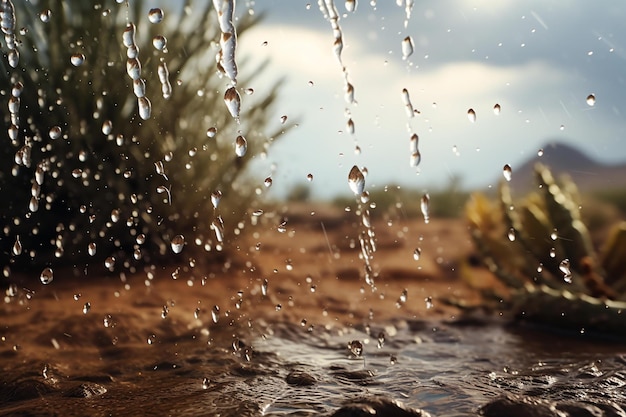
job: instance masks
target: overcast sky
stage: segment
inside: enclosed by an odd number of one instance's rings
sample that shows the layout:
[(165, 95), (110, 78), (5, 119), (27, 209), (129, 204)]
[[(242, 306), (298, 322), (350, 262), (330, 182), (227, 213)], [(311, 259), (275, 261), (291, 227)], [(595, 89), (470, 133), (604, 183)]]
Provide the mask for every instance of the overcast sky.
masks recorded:
[[(543, 145), (557, 139), (577, 146), (591, 157), (606, 162), (626, 161), (625, 130), (626, 99), (624, 45), (626, 38), (626, 3), (615, 1), (602, 2), (450, 0), (416, 1), (405, 29), (406, 11), (391, 0), (359, 1), (356, 11), (348, 14), (343, 1), (336, 1), (344, 43), (342, 56), (358, 105), (349, 105), (344, 99), (344, 75), (332, 49), (334, 38), (330, 22), (325, 19), (316, 1), (264, 0), (254, 4), (255, 13), (267, 12), (265, 20), (239, 39), (237, 54), (260, 61), (270, 59), (270, 70), (252, 86), (258, 92), (269, 86), (269, 80), (287, 76), (275, 118), (285, 115), (300, 124), (276, 144), (268, 156), (275, 165), (273, 193), (282, 193), (296, 183), (305, 183), (309, 172), (315, 177), (311, 185), (316, 196), (327, 197), (350, 192), (346, 178), (352, 165), (369, 168), (366, 189), (397, 183), (423, 190), (445, 185), (454, 174), (461, 177), (465, 186), (484, 188), (497, 179), (506, 163), (514, 167), (535, 154)], [(410, 167), (409, 137), (418, 133), (421, 162), (418, 168)], [(405, 87), (409, 92), (413, 106), (421, 113), (409, 120), (400, 94)], [(402, 40), (408, 35), (414, 40), (415, 52), (406, 60), (402, 59)], [(348, 111), (355, 125), (354, 137), (347, 132)], [(246, 1), (237, 2), (237, 13), (246, 11)], [(263, 179), (270, 172), (268, 165), (258, 168)], [(472, 124), (466, 114), (471, 107), (477, 115)], [(595, 106), (587, 105), (587, 95), (595, 94)], [(502, 112), (495, 116), (493, 106), (499, 103)], [(245, 96), (241, 116), (245, 118)], [(355, 155), (356, 144), (362, 152)]]

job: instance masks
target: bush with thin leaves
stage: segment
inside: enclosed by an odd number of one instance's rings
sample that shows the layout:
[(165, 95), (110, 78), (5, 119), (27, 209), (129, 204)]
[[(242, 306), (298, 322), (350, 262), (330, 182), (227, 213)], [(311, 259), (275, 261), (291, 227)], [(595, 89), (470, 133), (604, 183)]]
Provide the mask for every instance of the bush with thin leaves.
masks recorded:
[[(5, 144), (0, 150), (0, 188), (6, 200), (0, 213), (3, 226), (0, 253), (1, 265), (16, 270), (45, 265), (103, 265), (106, 258), (116, 263), (109, 270), (133, 269), (143, 263), (167, 260), (177, 256), (193, 256), (190, 246), (208, 254), (202, 259), (210, 259), (220, 245), (212, 228), (223, 221), (227, 229), (240, 228), (256, 192), (245, 180), (245, 166), (265, 151), (281, 132), (267, 132), (268, 115), (276, 99), (279, 82), (244, 99), (240, 124), (231, 117), (222, 97), (230, 82), (216, 71), (215, 55), (219, 50), (219, 26), (210, 2), (187, 1), (179, 9), (165, 12), (165, 20), (155, 25), (148, 20), (149, 6), (141, 0), (123, 4), (77, 0), (15, 3), (15, 35), (19, 62), (12, 68), (11, 53), (5, 48), (0, 70), (3, 101), (12, 110), (3, 117)], [(138, 53), (146, 96), (151, 102), (151, 116), (146, 121), (140, 117), (132, 79), (127, 74), (127, 56)], [(136, 25), (135, 51), (123, 44), (123, 34), (129, 23)], [(249, 149), (243, 158), (236, 156), (233, 143), (238, 135), (246, 135)], [(247, 15), (235, 22), (240, 36), (258, 20)], [(178, 255), (169, 246), (176, 235), (184, 235), (186, 248)], [(214, 191), (223, 193), (222, 203), (215, 209), (210, 198)], [(167, 45), (161, 51), (152, 45), (155, 36), (162, 36)], [(238, 86), (250, 85), (245, 71), (239, 78)], [(214, 127), (217, 133), (211, 138), (207, 130)], [(246, 72), (256, 75), (263, 67)], [(166, 66), (170, 73), (159, 74)]]

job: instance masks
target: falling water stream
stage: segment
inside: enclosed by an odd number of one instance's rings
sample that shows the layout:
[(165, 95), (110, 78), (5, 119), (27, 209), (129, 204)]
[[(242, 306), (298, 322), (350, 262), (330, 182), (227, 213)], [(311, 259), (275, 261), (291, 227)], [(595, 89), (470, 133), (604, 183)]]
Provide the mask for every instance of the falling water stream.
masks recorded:
[[(3, 239), (10, 239), (7, 265), (3, 265), (5, 295), (0, 313), (0, 415), (80, 415), (335, 416), (387, 415), (392, 416), (609, 416), (626, 415), (626, 358), (621, 344), (609, 340), (599, 341), (582, 334), (553, 334), (480, 315), (468, 319), (456, 310), (438, 305), (434, 293), (443, 297), (464, 289), (451, 280), (386, 272), (379, 265), (399, 249), (416, 263), (425, 261), (414, 224), (396, 232), (395, 238), (379, 238), (371, 212), (377, 208), (367, 189), (368, 167), (360, 166), (355, 91), (343, 49), (348, 44), (334, 0), (318, 0), (319, 10), (332, 29), (329, 47), (337, 58), (344, 96), (346, 129), (354, 143), (354, 163), (348, 164), (346, 190), (353, 191), (354, 205), (341, 214), (326, 217), (311, 211), (309, 218), (289, 220), (290, 208), (268, 212), (251, 206), (248, 223), (229, 224), (222, 205), (230, 200), (229, 180), (216, 189), (196, 189), (210, 205), (211, 214), (195, 212), (196, 218), (208, 218), (194, 237), (175, 230), (176, 216), (153, 215), (153, 205), (129, 212), (116, 208), (107, 211), (104, 230), (127, 225), (134, 239), (127, 259), (119, 258), (122, 244), (102, 232), (80, 235), (81, 225), (59, 223), (51, 239), (55, 258), (69, 257), (64, 248), (78, 241), (85, 256), (104, 259), (97, 267), (79, 260), (58, 268), (47, 265), (29, 273), (10, 271), (14, 260), (38, 254), (26, 245), (26, 234), (13, 232), (40, 210), (50, 210), (54, 202), (52, 187), (64, 187), (58, 172), (69, 169), (50, 155), (51, 144), (68, 139), (69, 126), (50, 125), (45, 137), (23, 134), (32, 121), (20, 119), (21, 97), (40, 94), (15, 75), (12, 85), (1, 86), (6, 107), (7, 141), (16, 145), (14, 173), (32, 171), (31, 192), (20, 217), (5, 225)], [(230, 117), (226, 120), (212, 120), (205, 139), (214, 140), (218, 131), (233, 129), (229, 150), (232, 164), (238, 164), (259, 144), (247, 121), (246, 104), (239, 91), (253, 96), (253, 88), (242, 88), (237, 58), (237, 20), (234, 0), (213, 0), (215, 24), (220, 27), (215, 59), (210, 70), (220, 73), (222, 90), (197, 93), (215, 95)], [(163, 112), (155, 103), (170, 100), (183, 82), (172, 72), (167, 36), (159, 32), (150, 39), (155, 51), (140, 49), (138, 25), (127, 17), (118, 36), (129, 89), (131, 119), (149, 126)], [(134, 204), (151, 198), (168, 207), (184, 192), (171, 186), (177, 175), (170, 162), (179, 156), (165, 150), (146, 155), (145, 179), (155, 182), (150, 196), (126, 195), (123, 189), (111, 194), (111, 200), (129, 198)], [(3, 32), (4, 72), (19, 67), (21, 50), (19, 20), (12, 0), (0, 0), (0, 26)], [(402, 89), (398, 109), (406, 109), (410, 168), (420, 170), (420, 133), (411, 123), (418, 114), (407, 87)], [(398, 1), (406, 16), (397, 52), (408, 68), (417, 48), (412, 36), (405, 33), (413, 11), (413, 0)], [(142, 140), (116, 135), (116, 122), (107, 119), (97, 122), (110, 147)], [(89, 175), (97, 182), (107, 169), (94, 173), (77, 166), (71, 168), (71, 178), (89, 184)], [(67, 64), (77, 70), (96, 57), (82, 54), (79, 41)], [(420, 226), (432, 226), (430, 194), (422, 193)], [(209, 263), (186, 254), (191, 245), (222, 254)], [(162, 262), (150, 263), (145, 241), (158, 235)], [(161, 8), (153, 7), (143, 18), (158, 28), (169, 18)], [(86, 203), (75, 208), (91, 225), (103, 214)], [(112, 169), (130, 185), (137, 166)], [(37, 17), (46, 25), (61, 9), (38, 10)], [(206, 150), (194, 148), (187, 151), (187, 171), (192, 170), (196, 155)], [(66, 157), (84, 162), (92, 153), (70, 150)], [(266, 255), (285, 259), (283, 267), (269, 267)], [(346, 12), (358, 13), (357, 0), (345, 0)], [(133, 0), (118, 0), (109, 7), (132, 7)], [(160, 235), (138, 226), (143, 221), (164, 232)], [(309, 258), (309, 271), (302, 273), (298, 260)], [(97, 99), (96, 114), (106, 103), (106, 93)], [(263, 175), (265, 190), (273, 186), (272, 176)], [(507, 163), (502, 174), (510, 181), (513, 169)], [(560, 267), (568, 280), (569, 261), (564, 259)], [(476, 123), (476, 111), (467, 110), (468, 121)], [(304, 243), (290, 243), (302, 234)], [(594, 106), (595, 96), (588, 96), (587, 103)], [(281, 126), (292, 119), (281, 115)], [(269, 229), (274, 238), (262, 238)], [(367, 86), (358, 85), (363, 97)], [(240, 241), (229, 238), (242, 233)]]

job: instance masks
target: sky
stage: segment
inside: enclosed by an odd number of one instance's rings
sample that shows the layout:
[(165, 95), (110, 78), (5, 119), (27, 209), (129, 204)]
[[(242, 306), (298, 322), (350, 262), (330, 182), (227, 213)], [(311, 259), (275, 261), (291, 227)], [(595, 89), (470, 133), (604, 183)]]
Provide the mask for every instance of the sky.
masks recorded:
[[(496, 183), (506, 163), (514, 169), (549, 143), (561, 141), (578, 147), (590, 157), (608, 163), (626, 162), (625, 130), (626, 98), (625, 77), (626, 3), (606, 0), (600, 7), (594, 2), (555, 1), (416, 0), (408, 20), (403, 0), (358, 1), (355, 12), (347, 12), (344, 1), (335, 1), (343, 37), (342, 60), (357, 103), (349, 105), (344, 98), (344, 73), (332, 47), (334, 40), (333, 29), (316, 2), (295, 0), (259, 0), (255, 3), (239, 0), (235, 13), (265, 13), (265, 19), (238, 39), (237, 56), (249, 59), (249, 65), (269, 59), (268, 70), (254, 79), (254, 92), (269, 88), (274, 80), (285, 77), (274, 117), (278, 127), (281, 115), (298, 123), (271, 148), (267, 159), (253, 166), (260, 177), (273, 176), (272, 194), (283, 196), (296, 184), (308, 184), (316, 197), (327, 198), (350, 193), (347, 177), (352, 166), (367, 167), (366, 190), (396, 184), (426, 191), (446, 186), (454, 176), (460, 178), (464, 187), (484, 189)], [(409, 138), (417, 133), (421, 158), (418, 168), (410, 166)], [(409, 119), (400, 92), (408, 90), (412, 105), (420, 113)], [(414, 53), (403, 60), (402, 40), (409, 35), (413, 39)], [(354, 136), (347, 131), (348, 117), (354, 122)], [(470, 108), (476, 113), (476, 122), (470, 122), (467, 113)], [(597, 99), (592, 107), (586, 101), (591, 93)], [(492, 109), (497, 103), (502, 109), (497, 116)], [(241, 116), (245, 119), (245, 96)], [(309, 184), (306, 175), (314, 175)]]

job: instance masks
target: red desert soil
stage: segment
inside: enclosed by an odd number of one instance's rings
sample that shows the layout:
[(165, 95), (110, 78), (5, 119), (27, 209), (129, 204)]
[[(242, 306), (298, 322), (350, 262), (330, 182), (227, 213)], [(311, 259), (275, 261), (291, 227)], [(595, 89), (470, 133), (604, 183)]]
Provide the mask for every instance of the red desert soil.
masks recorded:
[[(372, 263), (376, 287), (374, 291), (364, 281), (358, 236), (363, 227), (355, 213), (317, 204), (293, 206), (276, 213), (262, 215), (259, 224), (248, 227), (244, 237), (239, 238), (227, 266), (203, 265), (202, 259), (192, 268), (173, 265), (140, 272), (123, 282), (118, 278), (71, 277), (71, 272), (55, 271), (55, 281), (45, 286), (37, 282), (38, 272), (22, 286), (34, 292), (29, 300), (25, 289), (0, 309), (2, 323), (0, 347), (8, 350), (15, 346), (42, 345), (42, 328), (47, 327), (45, 344), (88, 346), (90, 342), (76, 340), (82, 327), (93, 324), (102, 329), (104, 320), (109, 314), (121, 338), (146, 343), (146, 335), (163, 328), (162, 308), (167, 305), (169, 325), (168, 331), (187, 332), (194, 328), (234, 327), (285, 321), (317, 326), (362, 324), (367, 321), (380, 322), (393, 318), (446, 319), (459, 312), (445, 305), (440, 299), (448, 297), (476, 300), (476, 293), (459, 279), (459, 270), (472, 247), (463, 219), (433, 219), (427, 225), (422, 218), (410, 219), (374, 220), (377, 247)], [(219, 306), (220, 321), (213, 324), (211, 313), (214, 306)], [(281, 233), (277, 226), (286, 219), (286, 230)], [(415, 248), (421, 248), (420, 260), (414, 260)], [(264, 280), (268, 282), (266, 296), (261, 291)], [(90, 302), (90, 311), (85, 315), (82, 308)], [(407, 302), (398, 302), (405, 289)], [(432, 308), (427, 308), (428, 298), (432, 299)]]

